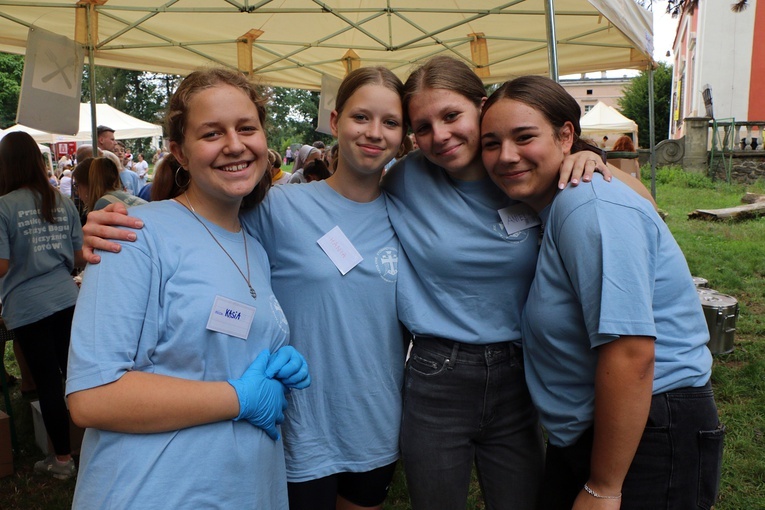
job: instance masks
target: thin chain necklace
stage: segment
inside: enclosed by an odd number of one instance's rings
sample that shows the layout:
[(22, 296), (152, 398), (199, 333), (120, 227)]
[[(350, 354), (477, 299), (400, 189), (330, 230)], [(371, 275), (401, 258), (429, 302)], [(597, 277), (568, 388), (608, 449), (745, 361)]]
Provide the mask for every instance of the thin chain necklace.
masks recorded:
[(247, 277), (243, 272), (231, 255), (216, 238), (212, 232), (198, 216), (193, 206), (190, 201), (186, 192), (184, 192), (184, 197), (188, 205), (190, 210), (195, 218), (205, 229), (215, 242), (228, 257), (234, 265), (247, 284), (251, 295), (253, 299), (257, 299), (257, 295), (250, 282), (250, 269), (248, 253), (247, 242), (243, 228), (240, 227), (242, 234), (244, 244), (246, 261)]

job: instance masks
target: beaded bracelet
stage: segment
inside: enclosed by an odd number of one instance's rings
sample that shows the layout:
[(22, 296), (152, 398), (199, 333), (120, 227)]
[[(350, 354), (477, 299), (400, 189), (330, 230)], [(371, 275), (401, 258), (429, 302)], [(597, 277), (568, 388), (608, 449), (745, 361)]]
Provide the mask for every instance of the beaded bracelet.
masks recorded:
[(615, 500), (623, 498), (621, 493), (615, 496), (609, 496), (601, 495), (596, 492), (585, 483), (583, 489), (589, 494), (595, 498), (600, 499), (610, 499)]

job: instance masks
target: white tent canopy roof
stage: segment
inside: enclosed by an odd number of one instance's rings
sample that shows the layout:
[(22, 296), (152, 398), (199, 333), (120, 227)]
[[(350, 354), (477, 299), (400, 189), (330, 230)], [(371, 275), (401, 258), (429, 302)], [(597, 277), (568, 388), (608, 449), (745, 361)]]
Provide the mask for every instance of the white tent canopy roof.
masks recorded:
[[(115, 139), (128, 139), (161, 136), (163, 132), (161, 126), (149, 123), (126, 114), (106, 104), (96, 104), (96, 116), (98, 124), (107, 126), (115, 130)], [(88, 142), (92, 140), (90, 104), (80, 104), (79, 132), (75, 135), (71, 136), (46, 132), (17, 124), (0, 133), (0, 137), (12, 131), (23, 131), (28, 133), (39, 143), (50, 143), (74, 141)]]
[(605, 135), (615, 133), (634, 133), (635, 137), (633, 137), (635, 141), (638, 130), (637, 124), (632, 120), (626, 117), (614, 108), (599, 101), (591, 110), (580, 119), (580, 125), (583, 135)]
[[(203, 0), (0, 0), (0, 52), (25, 53), (28, 27), (36, 26), (86, 43), (85, 4), (95, 4), (97, 32), (96, 64), (147, 71), (183, 74), (212, 63), (253, 71), (266, 84), (318, 90), (324, 74), (340, 78), (346, 74), (346, 64), (384, 65), (404, 79), (416, 63), (436, 54), (456, 55), (480, 70), (485, 83), (497, 83), (522, 74), (546, 74), (549, 68), (545, 18), (545, 0)], [(645, 68), (650, 64), (653, 47), (651, 14), (631, 0), (555, 0), (557, 48), (560, 75), (620, 68)], [(76, 13), (82, 12), (78, 39), (75, 35)]]

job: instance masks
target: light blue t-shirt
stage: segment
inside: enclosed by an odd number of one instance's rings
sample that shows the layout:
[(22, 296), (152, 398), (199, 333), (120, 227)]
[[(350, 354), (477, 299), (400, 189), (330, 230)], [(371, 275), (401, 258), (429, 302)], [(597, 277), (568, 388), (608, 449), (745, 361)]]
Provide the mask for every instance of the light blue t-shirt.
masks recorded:
[(428, 161), (420, 151), (414, 151), (397, 163), (384, 177), (383, 186), (388, 194), (390, 219), (402, 245), (404, 256), (400, 256), (398, 290), (398, 309), (400, 321), (415, 335), (434, 336), (472, 344), (483, 344), (507, 341), (521, 342), (520, 316), (534, 272), (538, 250), (539, 227), (526, 228), (511, 234), (505, 229), (498, 211), (515, 204), (488, 179), (468, 182), (454, 180), (441, 168)]
[[(75, 313), (69, 359), (67, 394), (110, 383), (135, 370), (195, 380), (216, 381), (239, 378), (263, 349), (274, 351), (286, 343), (289, 335), (286, 320), (270, 287), (267, 256), (257, 241), (247, 236), (251, 283), (258, 296), (253, 300), (246, 283), (229, 258), (187, 209), (174, 201), (161, 201), (131, 209), (131, 214), (146, 223), (135, 243), (123, 243), (120, 254), (101, 252), (102, 263), (87, 267)], [(261, 508), (288, 509), (283, 444), (272, 440), (260, 429), (246, 422), (228, 420), (164, 433), (132, 434), (86, 429), (73, 507), (77, 509), (102, 508), (122, 509), (135, 508)], [(245, 339), (208, 328), (218, 296), (233, 301), (224, 306), (233, 311), (244, 311), (243, 305), (254, 308), (254, 315)], [(245, 252), (242, 234), (229, 232), (201, 218), (246, 274)]]
[(527, 380), (532, 397), (553, 445), (566, 446), (573, 444), (594, 421), (594, 380), (599, 346), (625, 335), (655, 337), (654, 394), (684, 387), (703, 386), (710, 379), (712, 358), (706, 345), (709, 335), (702, 309), (684, 256), (669, 230), (650, 204), (618, 180), (608, 184), (596, 173), (592, 182), (565, 188), (541, 214), (545, 227), (536, 274), (524, 312), (524, 354)]
[(137, 174), (129, 170), (122, 170), (119, 175), (123, 185), (126, 191), (131, 195), (137, 195), (141, 188), (140, 180)]
[[(270, 258), (273, 290), (283, 307), (291, 328), (291, 344), (305, 356), (312, 375), (312, 384), (308, 389), (291, 393), (283, 427), (288, 478), (289, 482), (303, 482), (342, 472), (364, 472), (390, 464), (397, 459), (405, 351), (402, 331), (396, 316), (396, 289), (399, 243), (389, 222), (383, 195), (369, 203), (355, 203), (337, 193), (324, 180), (311, 183), (273, 187), (262, 204), (244, 217), (248, 230), (259, 237)], [(337, 225), (364, 260), (343, 275), (316, 242)]]
[(78, 289), (70, 273), (74, 268), (74, 253), (82, 248), (82, 231), (78, 212), (72, 201), (56, 192), (56, 205), (53, 212), (55, 223), (49, 225), (38, 211), (38, 205), (35, 201), (36, 193), (28, 189), (19, 189), (0, 197), (0, 259), (9, 259), (8, 273), (0, 281), (0, 296), (3, 306), (2, 316), (8, 329), (13, 329), (33, 323), (76, 304)]

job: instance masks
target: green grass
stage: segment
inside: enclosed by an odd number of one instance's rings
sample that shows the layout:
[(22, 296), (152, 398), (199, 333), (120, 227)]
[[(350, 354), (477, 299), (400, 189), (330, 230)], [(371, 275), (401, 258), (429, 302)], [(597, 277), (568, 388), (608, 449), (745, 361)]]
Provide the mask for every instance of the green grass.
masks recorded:
[[(743, 192), (765, 193), (765, 181), (748, 188), (716, 183), (702, 176), (686, 173), (677, 168), (663, 168), (657, 172), (657, 203), (668, 215), (666, 220), (684, 252), (693, 275), (706, 278), (712, 288), (737, 298), (740, 305), (734, 353), (714, 357), (713, 384), (721, 417), (727, 428), (720, 498), (715, 510), (765, 509), (765, 341), (765, 217), (740, 222), (689, 220), (687, 214), (694, 210), (739, 206)], [(14, 409), (22, 447), (16, 462), (17, 474), (0, 480), (0, 508), (10, 510), (69, 508), (74, 482), (60, 482), (32, 473), (32, 464), (42, 456), (34, 442), (29, 406), (15, 387), (12, 392)], [(403, 474), (399, 468), (384, 509), (389, 510), (410, 509)], [(483, 509), (477, 482), (473, 481), (467, 509), (476, 510)], [(10, 346), (5, 351), (6, 364), (11, 372), (18, 375)]]

